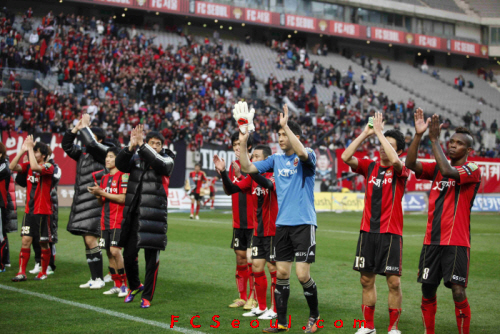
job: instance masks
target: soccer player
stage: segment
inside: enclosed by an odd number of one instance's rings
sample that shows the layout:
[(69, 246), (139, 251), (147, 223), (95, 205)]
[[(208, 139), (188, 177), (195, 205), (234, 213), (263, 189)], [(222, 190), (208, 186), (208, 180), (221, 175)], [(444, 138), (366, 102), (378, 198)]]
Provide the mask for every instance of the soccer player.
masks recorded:
[[(225, 168), (225, 161), (214, 155), (214, 163), (217, 170), (221, 175), (225, 189), (231, 194), (239, 192), (252, 194), (254, 211), (254, 222), (256, 223), (252, 240), (252, 268), (254, 279), (255, 290), (259, 306), (244, 314), (242, 316), (251, 317), (257, 316), (261, 319), (273, 319), (277, 316), (275, 307), (274, 296), (274, 291), (276, 284), (276, 267), (274, 261), (271, 261), (270, 257), (272, 242), (276, 229), (276, 220), (278, 209), (273, 173), (257, 174), (250, 174), (240, 181), (232, 183)], [(257, 145), (254, 149), (252, 155), (252, 162), (263, 161), (272, 154), (271, 148), (266, 145)], [(271, 290), (271, 308), (267, 310), (267, 299), (266, 294), (268, 282), (264, 270), (266, 263), (272, 279)]]
[(247, 147), (248, 130), (245, 134), (240, 133), (240, 159), (242, 171), (248, 173), (265, 173), (273, 169), (278, 200), (278, 214), (276, 222), (276, 234), (273, 240), (273, 253), (271, 258), (276, 261), (277, 271), (276, 299), (278, 318), (278, 326), (262, 330), (265, 333), (288, 332), (287, 306), (290, 293), (290, 285), (289, 280), (294, 257), (296, 262), (296, 274), (303, 287), (305, 297), (310, 310), (309, 318), (305, 327), (305, 333), (314, 333), (317, 329), (317, 322), (319, 318), (317, 286), (310, 275), (310, 264), (315, 261), (316, 249), (315, 235), (317, 224), (314, 203), (314, 186), (316, 163), (316, 156), (312, 149), (304, 147), (300, 140), (302, 133), (300, 125), (292, 121), (288, 121), (288, 109), (286, 103), (280, 116), (279, 144), (284, 153), (271, 155), (267, 160), (251, 163), (248, 158)]
[(201, 166), (198, 162), (195, 166), (195, 170), (188, 175), (192, 180), (194, 184), (194, 188), (191, 191), (191, 211), (190, 218), (193, 219), (194, 209), (195, 203), (196, 201), (196, 220), (199, 220), (199, 211), (201, 204), (201, 198), (202, 198), (200, 193), (202, 189), (202, 185), (206, 183), (207, 179), (205, 173), (201, 170)]
[[(123, 212), (125, 205), (126, 192), (129, 175), (118, 170), (115, 165), (115, 159), (120, 150), (118, 147), (109, 147), (105, 162), (105, 166), (108, 172), (104, 171), (94, 173), (96, 186), (87, 188), (89, 192), (97, 197), (98, 201), (102, 206), (101, 229), (101, 235), (99, 247), (106, 249), (107, 254), (109, 261), (109, 271), (114, 282), (114, 286), (103, 294), (107, 295), (118, 294), (118, 297), (125, 297), (127, 293), (126, 276), (124, 266), (124, 262), (120, 247), (117, 246), (120, 239), (121, 225), (123, 218)], [(100, 172), (104, 175), (98, 177), (95, 175)], [(97, 178), (100, 178), (100, 182), (97, 186)]]
[(9, 168), (9, 164), (6, 147), (3, 143), (0, 143), (0, 272), (5, 272), (6, 266), (10, 266), (9, 251), (8, 253), (9, 247), (7, 233), (13, 232), (17, 230), (17, 209), (15, 197), (15, 189), (11, 171)]
[[(41, 263), (41, 270), (35, 278), (35, 280), (43, 280), (47, 278), (47, 270), (50, 260), (50, 254), (49, 243), (52, 242), (52, 235), (50, 218), (52, 213), (52, 202), (50, 194), (52, 187), (54, 168), (52, 164), (45, 162), (49, 152), (47, 144), (39, 142), (35, 144), (32, 136), (28, 136), (24, 142), (21, 149), (10, 164), (9, 168), (13, 171), (27, 174), (27, 185), (25, 213), (22, 226), (22, 242), (19, 261), (19, 273), (11, 280), (14, 282), (27, 281), (26, 269), (30, 256), (30, 249), (33, 237), (39, 237), (40, 247), (42, 248)], [(18, 164), (19, 160), (28, 151), (29, 162)]]
[(214, 203), (215, 195), (216, 191), (215, 184), (218, 180), (218, 177), (212, 177), (210, 180), (209, 188), (210, 192), (210, 197), (204, 203), (205, 207), (209, 201), (211, 201), (211, 205), (210, 209), (214, 210)]
[[(425, 333), (430, 334), (435, 334), (435, 317), (437, 306), (436, 293), (442, 278), (446, 287), (451, 289), (455, 305), (455, 313), (459, 334), (468, 334), (470, 325), (471, 313), (465, 290), (467, 286), (469, 269), (470, 249), (470, 218), (472, 206), (481, 181), (481, 172), (476, 164), (468, 161), (468, 155), (473, 149), (473, 138), (471, 133), (468, 129), (461, 127), (457, 128), (448, 143), (448, 161), (440, 145), (440, 131), (439, 116), (435, 115), (425, 121), (422, 109), (418, 108), (415, 114), (415, 127), (416, 133), (408, 151), (406, 166), (415, 172), (417, 178), (432, 180), (429, 198), (428, 221), (419, 263), (418, 282), (422, 283), (422, 302), (421, 307)], [(420, 140), (429, 127), (429, 137), (432, 144), (432, 149), (436, 162), (423, 162), (417, 161), (417, 153)]]
[[(98, 127), (90, 129), (90, 115), (85, 114), (73, 129), (68, 131), (64, 134), (61, 146), (69, 157), (77, 162), (77, 169), (74, 196), (67, 228), (70, 233), (82, 236), (85, 244), (87, 261), (91, 274), (91, 278), (87, 283), (80, 285), (80, 288), (100, 289), (104, 287), (103, 275), (102, 254), (98, 243), (98, 239), (100, 235), (101, 207), (95, 197), (88, 192), (87, 188), (94, 185), (93, 173), (104, 169), (105, 159), (109, 146), (103, 144), (105, 137), (104, 130)], [(73, 143), (79, 131), (84, 148), (74, 144)]]
[[(364, 176), (366, 185), (365, 202), (353, 269), (360, 272), (360, 281), (363, 289), (362, 294), (362, 309), (366, 325), (358, 330), (356, 334), (365, 334), (376, 333), (374, 325), (374, 314), (377, 297), (375, 285), (376, 274), (386, 276), (386, 280), (389, 290), (389, 334), (399, 334), (398, 325), (401, 312), (402, 294), (400, 284), (403, 239), (402, 241), (403, 219), (402, 200), (407, 179), (411, 173), (399, 158), (405, 147), (405, 137), (399, 130), (390, 130), (383, 133), (383, 118), (382, 113), (375, 113), (372, 129), (367, 124), (361, 135), (356, 138), (342, 154), (342, 160), (351, 167), (352, 171)], [(380, 153), (380, 161), (374, 161), (367, 159), (358, 159), (353, 156), (360, 145), (375, 133), (381, 144)]]
[[(251, 310), (257, 306), (257, 302), (253, 297), (254, 291), (252, 275), (251, 244), (254, 222), (253, 214), (254, 210), (252, 196), (251, 194), (237, 193), (231, 194), (232, 204), (233, 226), (233, 237), (231, 243), (231, 248), (233, 248), (236, 255), (236, 283), (239, 293), (239, 297), (228, 307), (235, 308), (242, 307), (246, 310)], [(230, 166), (228, 174), (230, 179), (233, 183), (242, 180), (245, 176), (241, 174), (240, 165), (240, 145), (239, 132), (234, 132), (231, 138), (232, 147), (237, 159)], [(247, 149), (250, 150), (253, 143), (252, 136), (247, 140)], [(250, 294), (247, 296), (247, 284), (250, 279)], [(225, 188), (224, 188), (226, 195), (230, 195)]]
[[(175, 154), (168, 149), (163, 148), (165, 138), (160, 133), (152, 131), (148, 133), (144, 140), (143, 125), (139, 125), (132, 130), (129, 146), (121, 151), (115, 159), (116, 166), (121, 172), (130, 173), (125, 202), (125, 218), (122, 223), (122, 228), (119, 245), (124, 247), (124, 262), (128, 280), (129, 291), (124, 303), (132, 302), (139, 292), (143, 291), (141, 304), (141, 308), (149, 308), (154, 294), (159, 266), (160, 250), (165, 250), (167, 243), (167, 234), (168, 190), (170, 177), (173, 171)], [(146, 267), (145, 284), (141, 284), (139, 277), (138, 254), (140, 248), (144, 248)], [(138, 154), (133, 153), (138, 149)]]

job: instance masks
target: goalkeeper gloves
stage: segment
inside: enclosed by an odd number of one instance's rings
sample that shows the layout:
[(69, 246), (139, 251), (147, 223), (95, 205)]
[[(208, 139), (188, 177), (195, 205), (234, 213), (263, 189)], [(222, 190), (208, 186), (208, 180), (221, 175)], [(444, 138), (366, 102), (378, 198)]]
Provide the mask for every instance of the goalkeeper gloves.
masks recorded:
[(247, 126), (249, 132), (255, 131), (255, 127), (253, 123), (253, 119), (256, 111), (252, 108), (249, 112), (247, 102), (241, 102), (241, 101), (234, 105), (233, 116), (239, 126), (240, 131), (244, 134), (247, 132), (245, 126)]

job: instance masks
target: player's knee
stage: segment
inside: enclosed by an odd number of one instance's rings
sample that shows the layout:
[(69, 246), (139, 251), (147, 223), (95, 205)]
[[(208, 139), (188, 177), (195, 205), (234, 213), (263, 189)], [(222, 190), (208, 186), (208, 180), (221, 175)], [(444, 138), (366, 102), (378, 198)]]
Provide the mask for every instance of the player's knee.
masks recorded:
[(452, 293), (454, 301), (459, 302), (460, 302), (466, 299), (466, 295), (465, 288), (461, 286), (457, 285), (452, 285)]
[(304, 283), (308, 282), (310, 278), (311, 278), (309, 273), (307, 272), (298, 272), (297, 275), (298, 280), (302, 283)]
[(399, 278), (400, 277), (391, 277), (391, 278), (387, 280), (387, 282), (389, 290), (395, 291), (399, 291), (401, 287), (401, 282)]
[(369, 277), (362, 275), (360, 278), (360, 282), (363, 288), (369, 288), (373, 287), (375, 282), (374, 281), (371, 277)]
[(289, 279), (290, 277), (290, 273), (286, 270), (282, 269), (278, 269), (277, 272), (277, 278), (280, 279)]
[(113, 257), (115, 257), (115, 258), (120, 256), (121, 254), (121, 249), (116, 247), (110, 247), (110, 252)]

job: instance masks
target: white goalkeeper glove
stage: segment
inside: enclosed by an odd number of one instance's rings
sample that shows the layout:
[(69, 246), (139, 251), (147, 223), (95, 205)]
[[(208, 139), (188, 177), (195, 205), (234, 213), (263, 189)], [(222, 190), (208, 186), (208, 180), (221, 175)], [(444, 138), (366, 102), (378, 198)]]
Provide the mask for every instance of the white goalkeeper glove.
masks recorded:
[(246, 126), (248, 127), (248, 131), (251, 132), (255, 131), (255, 127), (253, 123), (253, 120), (255, 113), (254, 107), (249, 112), (247, 102), (241, 102), (241, 101), (234, 105), (233, 114), (234, 119), (235, 119), (239, 126), (240, 131), (244, 134), (246, 133)]

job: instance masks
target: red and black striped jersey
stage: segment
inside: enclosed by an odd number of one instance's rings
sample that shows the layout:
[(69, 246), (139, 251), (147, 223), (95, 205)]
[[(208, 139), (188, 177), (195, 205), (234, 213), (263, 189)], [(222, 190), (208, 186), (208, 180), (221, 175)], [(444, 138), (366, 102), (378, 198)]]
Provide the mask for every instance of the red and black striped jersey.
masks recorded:
[(249, 192), (252, 196), (254, 211), (253, 219), (256, 224), (254, 227), (254, 236), (263, 237), (274, 236), (276, 231), (276, 220), (278, 212), (278, 206), (275, 182), (272, 172), (261, 174), (266, 178), (270, 180), (273, 184), (273, 189), (265, 189), (255, 182), (249, 175), (242, 180), (233, 183), (240, 188), (242, 192), (248, 194)]
[(365, 203), (360, 230), (373, 233), (388, 233), (402, 235), (403, 231), (403, 220), (402, 201), (407, 179), (410, 174), (410, 170), (404, 166), (401, 172), (397, 173), (392, 166), (381, 166), (380, 162), (367, 159), (358, 159), (358, 165), (357, 169), (353, 171), (364, 176), (366, 185), (365, 197), (364, 199)]
[(192, 180), (194, 182), (195, 188), (193, 189), (193, 193), (200, 194), (200, 191), (202, 187), (203, 181), (207, 181), (207, 179), (205, 173), (201, 171), (200, 172), (196, 172), (194, 171), (190, 173), (189, 176)]
[(211, 177), (210, 184), (210, 192), (215, 192), (215, 187), (216, 179), (214, 176), (212, 179)]
[[(253, 201), (251, 193), (247, 194), (243, 193), (236, 193), (231, 195), (232, 199), (233, 226), (233, 228), (250, 229), (254, 229), (254, 208)], [(238, 179), (234, 174), (234, 170), (232, 164), (231, 165), (228, 174), (231, 181), (235, 183), (243, 179), (244, 178), (243, 173)], [(239, 160), (234, 161), (241, 167)]]
[[(104, 174), (100, 178), (99, 186), (107, 193), (116, 195), (121, 194), (126, 194), (128, 180), (129, 174), (118, 171), (114, 175), (107, 174), (103, 171), (93, 172), (93, 176), (96, 183), (100, 173)], [(126, 204), (119, 204), (102, 197), (103, 202), (101, 220), (101, 230), (120, 229), (123, 218), (123, 212)]]
[(422, 161), (422, 173), (416, 176), (421, 179), (433, 180), (429, 196), (429, 203), (427, 227), (424, 239), (424, 245), (446, 245), (470, 247), (470, 216), (473, 203), (481, 182), (481, 172), (477, 165), (472, 162), (466, 162), (463, 166), (455, 167), (458, 171), (460, 176), (459, 180), (442, 176), (436, 162), (426, 163)]
[(50, 195), (53, 185), (54, 166), (50, 163), (41, 164), (41, 172), (33, 172), (28, 161), (20, 164), (22, 169), (21, 173), (27, 174), (26, 200), (25, 213), (28, 214), (38, 214), (49, 215), (53, 213), (52, 208), (52, 200)]

